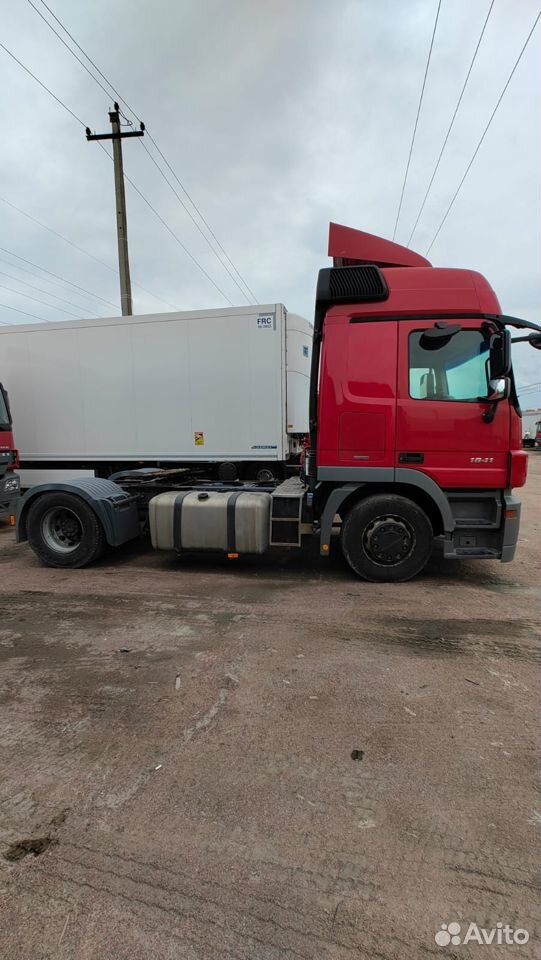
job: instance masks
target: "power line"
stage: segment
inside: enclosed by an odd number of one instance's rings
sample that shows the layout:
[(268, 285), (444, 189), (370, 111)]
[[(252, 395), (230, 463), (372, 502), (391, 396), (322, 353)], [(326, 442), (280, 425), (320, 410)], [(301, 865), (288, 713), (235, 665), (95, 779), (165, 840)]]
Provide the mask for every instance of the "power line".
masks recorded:
[[(84, 308), (79, 304), (61, 297), (41, 288), (39, 288), (10, 274), (0, 271), (0, 275), (28, 287), (49, 297), (51, 297), (74, 307), (80, 311)], [(4, 263), (8, 263), (10, 262), (0, 257), (0, 262)], [(59, 309), (54, 305), (46, 304), (55, 309)], [(17, 265), (12, 264), (8, 264), (13, 267)], [(17, 267), (17, 269), (22, 269), (24, 268)]]
[(502, 100), (537, 25), (541, 16), (541, 10), (537, 16), (505, 84), (492, 112), (459, 184), (451, 200), (436, 232), (434, 235), (425, 255), (428, 255), (438, 236), (457, 198), (482, 144)]
[[(59, 238), (71, 246), (79, 252), (86, 255), (97, 263), (105, 267), (110, 271), (118, 275), (118, 270), (95, 256), (91, 253), (78, 245), (55, 230), (20, 208), (5, 198), (0, 197), (0, 201), (6, 204), (41, 227)], [(134, 282), (135, 286), (157, 300), (174, 309), (179, 309), (174, 305), (169, 303), (162, 298), (148, 290), (140, 284)]]
[(109, 306), (113, 306), (116, 311), (118, 305), (102, 298), (97, 295), (74, 283), (25, 258), (5, 248), (0, 247), (0, 250), (48, 274), (56, 279), (66, 283), (72, 286), (95, 299), (99, 300)]
[(2, 43), (0, 41), (0, 47), (33, 79), (61, 106), (80, 124), (86, 129), (86, 124), (58, 97), (23, 63)]
[[(145, 202), (161, 221), (182, 248), (214, 286), (229, 304), (233, 306), (233, 303), (215, 282), (197, 260), (190, 252), (165, 221), (131, 180), (126, 175), (126, 179), (139, 194)], [(86, 125), (44, 84), (20, 61), (0, 42), (0, 46), (44, 89), (79, 122), (86, 130)], [(117, 309), (117, 305), (105, 300), (103, 302), (108, 303)], [(101, 300), (103, 299), (93, 294), (89, 294)], [(37, 269), (45, 269), (39, 267)], [(11, 251), (5, 251), (9, 253)]]
[(28, 2), (37, 14), (52, 31), (64, 46), (74, 57), (91, 77), (101, 88), (108, 98), (110, 96), (109, 92), (93, 74), (86, 65), (69, 46), (60, 34), (41, 12), (32, 0), (28, 0)]
[[(234, 304), (188, 249), (160, 214), (126, 173), (124, 173), (124, 177), (135, 191), (165, 227), (184, 251), (225, 300), (232, 306)], [(98, 145), (111, 161), (113, 159), (101, 142), (98, 141)]]
[(537, 381), (530, 384), (524, 385), (520, 387), (516, 388), (522, 390), (528, 389), (532, 387), (536, 387), (541, 385), (541, 381)]
[(97, 263), (105, 267), (109, 270), (116, 273), (117, 271), (105, 262), (96, 257), (91, 253), (78, 245), (55, 230), (42, 222), (32, 215), (23, 210), (4, 197), (0, 197), (0, 201), (4, 203), (25, 217), (62, 240), (78, 251), (93, 259)]
[[(42, 290), (17, 277), (13, 277), (7, 274), (3, 274), (3, 275), (32, 288), (49, 296), (75, 307), (79, 310), (84, 309), (89, 309), (84, 305), (74, 303), (73, 301), (67, 300), (47, 290)], [(11, 267), (26, 273), (35, 279), (38, 277), (33, 272), (10, 261), (0, 257), (0, 262), (8, 265)], [(57, 283), (60, 282), (68, 284), (71, 282), (64, 279), (51, 281), (43, 277), (39, 279)], [(95, 310), (95, 305), (91, 308)]]
[(395, 239), (400, 215), (404, 196), (408, 177), (412, 154), (415, 141), (418, 124), (426, 83), (434, 42), (440, 11), (442, 0), (438, 0), (438, 5), (427, 59), (416, 117), (409, 152), (396, 218), (393, 233), (393, 240)]
[(54, 309), (66, 314), (73, 318), (77, 318), (77, 315), (70, 312), (66, 311), (62, 308), (53, 306), (40, 299), (13, 289), (2, 284), (0, 284), (0, 289), (2, 289), (33, 301), (40, 303), (52, 309)]
[(541, 388), (541, 382), (536, 383), (532, 384), (522, 387), (517, 387), (517, 392), (523, 393), (527, 392), (536, 391)]
[[(3, 197), (0, 197), (0, 201), (6, 204), (21, 214), (74, 248), (79, 252), (85, 255), (115, 274), (118, 275), (118, 270), (100, 259), (88, 251), (44, 223)], [(157, 300), (174, 309), (179, 309), (174, 305), (169, 303), (165, 300), (134, 281), (134, 285), (147, 294)]]
[[(146, 133), (156, 150), (179, 185), (220, 250), (248, 292), (247, 299), (257, 303), (257, 298), (228, 254), (182, 182), (165, 156), (146, 126)], [(46, 2), (41, 0), (42, 4), (77, 48), (84, 56), (107, 85), (109, 89), (108, 97), (113, 93), (136, 118), (141, 123), (141, 118), (120, 94), (91, 57), (86, 52)], [(239, 284), (210, 242), (195, 219), (144, 144), (143, 145), (157, 167), (161, 175), (169, 185), (221, 264), (227, 271), (241, 291), (246, 296)], [(36, 7), (32, 0), (27, 0), (64, 45), (73, 55), (78, 62), (83, 63), (80, 59)], [(86, 65), (82, 64), (87, 72), (103, 90), (107, 91), (101, 83), (91, 72)]]
[(44, 0), (40, 0), (42, 4), (66, 34), (105, 82), (118, 99), (122, 101), (128, 110), (141, 122), (141, 119), (138, 115), (122, 97), (109, 80), (69, 31), (64, 24)]
[(177, 191), (147, 147), (143, 140), (140, 140), (141, 145), (160, 174), (172, 191), (182, 206), (213, 253), (227, 272), (240, 291), (243, 296), (250, 302), (249, 298), (245, 292), (229, 267), (219, 256), (201, 227)]
[(244, 279), (242, 275), (229, 256), (227, 252), (205, 218), (201, 211), (180, 179), (163, 153), (147, 127), (147, 135), (164, 162), (170, 171), (199, 216), (205, 226), (221, 251), (247, 290), (254, 303), (258, 303), (258, 299)]
[(0, 302), (0, 307), (7, 309), (7, 310), (16, 312), (24, 315), (29, 316), (44, 322), (52, 322), (40, 316), (32, 314), (9, 305)]
[(423, 212), (428, 197), (438, 170), (457, 115), (461, 103), (486, 29), (494, 4), (495, 0), (491, 0), (490, 6), (487, 14), (476, 46), (457, 102), (438, 157), (424, 196), (416, 219), (406, 245), (409, 246)]
[[(3, 44), (0, 41), (0, 47), (33, 79), (60, 105), (75, 119), (86, 129), (86, 124), (58, 97)], [(116, 272), (110, 265), (106, 264), (87, 251), (31, 216), (25, 213), (7, 200), (3, 200), (19, 212), (33, 220), (41, 226), (60, 237), (61, 239), (99, 263)], [(170, 307), (175, 309), (175, 305), (169, 303), (162, 298), (143, 287), (142, 285), (137, 283), (138, 287), (150, 296)], [(38, 10), (35, 11), (41, 16)]]

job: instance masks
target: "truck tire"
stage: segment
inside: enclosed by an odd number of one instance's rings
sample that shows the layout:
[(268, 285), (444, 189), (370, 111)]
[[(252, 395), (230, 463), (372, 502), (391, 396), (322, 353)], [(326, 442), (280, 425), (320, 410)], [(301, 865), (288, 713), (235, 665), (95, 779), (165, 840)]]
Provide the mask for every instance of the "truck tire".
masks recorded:
[(103, 527), (93, 509), (78, 496), (62, 492), (50, 492), (37, 497), (30, 505), (27, 520), (27, 532), (29, 544), (36, 555), (45, 565), (53, 567), (70, 568), (82, 567), (94, 561), (102, 555), (106, 546), (106, 542)]
[(270, 462), (268, 463), (259, 463), (251, 464), (247, 467), (246, 474), (246, 481), (260, 483), (278, 483), (282, 478), (282, 471), (280, 466)]
[(432, 552), (433, 532), (430, 520), (418, 505), (402, 496), (389, 494), (371, 496), (355, 504), (343, 519), (341, 538), (342, 552), (349, 565), (361, 578), (371, 581), (406, 581), (417, 575), (425, 566)]

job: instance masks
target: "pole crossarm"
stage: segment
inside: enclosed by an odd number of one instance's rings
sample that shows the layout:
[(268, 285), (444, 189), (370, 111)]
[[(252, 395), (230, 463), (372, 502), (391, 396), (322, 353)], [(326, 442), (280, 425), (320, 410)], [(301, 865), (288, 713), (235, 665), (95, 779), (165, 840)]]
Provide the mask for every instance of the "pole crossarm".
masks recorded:
[(140, 137), (144, 136), (144, 131), (128, 131), (117, 134), (108, 133), (106, 134), (91, 134), (89, 128), (87, 128), (86, 139), (89, 141), (121, 139), (131, 137)]

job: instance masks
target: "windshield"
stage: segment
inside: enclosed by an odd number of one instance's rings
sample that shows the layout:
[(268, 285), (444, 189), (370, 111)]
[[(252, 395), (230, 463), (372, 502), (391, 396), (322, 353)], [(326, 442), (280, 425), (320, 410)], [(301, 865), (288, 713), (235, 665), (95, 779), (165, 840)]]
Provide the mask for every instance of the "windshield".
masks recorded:
[(488, 342), (479, 330), (463, 330), (453, 336), (447, 343), (436, 349), (427, 349), (422, 346), (421, 339), (424, 331), (420, 330), (410, 334), (409, 351), (409, 374), (410, 396), (416, 399), (468, 401), (486, 399), (488, 392), (487, 363), (489, 352)]
[(11, 422), (7, 400), (5, 394), (3, 390), (0, 385), (0, 430), (5, 430), (11, 428)]

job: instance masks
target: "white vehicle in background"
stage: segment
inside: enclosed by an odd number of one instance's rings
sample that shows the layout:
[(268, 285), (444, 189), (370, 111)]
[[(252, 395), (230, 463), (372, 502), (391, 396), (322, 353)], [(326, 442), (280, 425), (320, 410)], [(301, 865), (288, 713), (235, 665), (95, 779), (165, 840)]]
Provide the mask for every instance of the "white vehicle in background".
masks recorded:
[(534, 409), (528, 409), (522, 412), (522, 430), (523, 444), (524, 448), (537, 446), (541, 446), (541, 409), (538, 408)]

